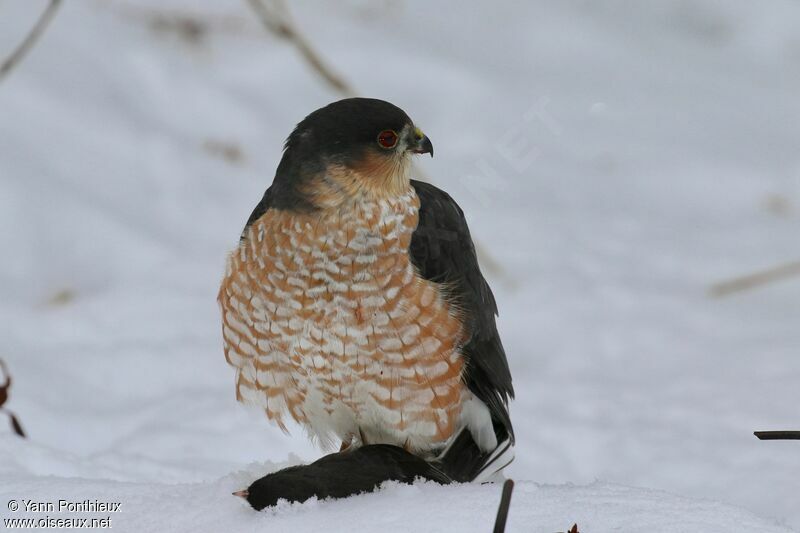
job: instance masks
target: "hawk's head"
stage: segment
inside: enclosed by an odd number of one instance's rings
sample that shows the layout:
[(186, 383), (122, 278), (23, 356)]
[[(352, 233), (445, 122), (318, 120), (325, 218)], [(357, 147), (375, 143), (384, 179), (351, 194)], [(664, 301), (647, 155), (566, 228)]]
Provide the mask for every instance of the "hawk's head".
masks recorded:
[(283, 157), (278, 167), (272, 188), (276, 207), (306, 210), (337, 206), (347, 201), (363, 197), (386, 198), (400, 194), (408, 190), (410, 158), (412, 154), (433, 153), (432, 143), (401, 109), (385, 101), (365, 98), (352, 98), (335, 102), (313, 112), (297, 125), (286, 141)]

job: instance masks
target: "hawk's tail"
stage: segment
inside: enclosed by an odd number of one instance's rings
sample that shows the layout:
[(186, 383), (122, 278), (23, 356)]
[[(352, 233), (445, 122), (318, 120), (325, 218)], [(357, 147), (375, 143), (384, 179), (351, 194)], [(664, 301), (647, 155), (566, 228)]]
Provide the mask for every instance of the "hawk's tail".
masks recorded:
[(496, 448), (489, 452), (482, 451), (476, 443), (469, 430), (465, 428), (440, 455), (436, 462), (444, 474), (454, 481), (461, 482), (476, 482), (481, 483), (501, 479), (501, 471), (513, 461), (514, 457), (513, 438), (501, 428), (495, 428), (499, 443)]

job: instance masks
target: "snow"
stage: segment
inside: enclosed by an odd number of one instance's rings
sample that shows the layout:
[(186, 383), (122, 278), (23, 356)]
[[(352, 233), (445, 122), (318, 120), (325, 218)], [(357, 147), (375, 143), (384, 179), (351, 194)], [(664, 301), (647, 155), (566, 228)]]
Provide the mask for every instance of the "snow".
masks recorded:
[[(412, 486), (388, 481), (378, 492), (338, 501), (319, 501), (313, 499), (301, 504), (282, 502), (275, 508), (256, 513), (243, 500), (229, 496), (231, 492), (249, 483), (249, 479), (284, 465), (260, 463), (215, 480), (198, 483), (163, 484), (60, 477), (36, 480), (11, 478), (12, 483), (36, 493), (37, 500), (78, 502), (93, 501), (121, 503), (118, 512), (74, 513), (15, 512), (12, 517), (110, 517), (111, 529), (127, 531), (265, 531), (334, 531), (352, 531), (356, 528), (386, 532), (425, 531), (459, 531), (484, 533), (492, 530), (500, 498), (500, 485), (473, 485), (443, 486), (430, 482), (419, 482)], [(749, 512), (712, 501), (684, 498), (658, 491), (597, 482), (584, 486), (562, 485), (542, 485), (527, 481), (517, 483), (512, 498), (507, 531), (552, 533), (567, 530), (576, 522), (580, 531), (728, 532), (732, 531), (787, 532), (786, 528), (771, 524)], [(5, 501), (19, 495), (19, 489), (12, 491), (0, 489), (0, 496)], [(18, 444), (10, 448), (25, 449)]]
[[(719, 299), (707, 297), (710, 283), (796, 259), (800, 213), (800, 37), (800, 7), (788, 0), (762, 5), (742, 1), (474, 4), (311, 0), (292, 6), (294, 17), (326, 59), (362, 93), (401, 105), (433, 140), (437, 158), (418, 162), (421, 172), (454, 196), (465, 209), (501, 310), (500, 325), (519, 396), (511, 410), (518, 436), (517, 459), (507, 473), (517, 481), (508, 531), (559, 531), (577, 521), (582, 531), (783, 531), (800, 529), (797, 442), (757, 442), (753, 429), (798, 429), (800, 280)], [(23, 442), (0, 425), (0, 519), (23, 514), (5, 511), (7, 499), (102, 499), (123, 503), (112, 527), (121, 531), (344, 530), (355, 521), (388, 531), (403, 529), (489, 531), (500, 496), (498, 486), (389, 486), (378, 493), (338, 502), (310, 502), (255, 514), (229, 494), (270, 469), (320, 456), (298, 428), (287, 436), (235, 402), (232, 370), (224, 363), (215, 295), (227, 252), (274, 172), (283, 139), (304, 114), (336, 98), (287, 44), (263, 33), (243, 2), (108, 2), (66, 1), (40, 43), (0, 87), (0, 353), (15, 377), (9, 403), (31, 437)], [(39, 2), (0, 3), (0, 51), (11, 50), (39, 14)], [(197, 14), (209, 26), (193, 40), (147, 18), (154, 9)], [(235, 147), (227, 160), (213, 146)]]

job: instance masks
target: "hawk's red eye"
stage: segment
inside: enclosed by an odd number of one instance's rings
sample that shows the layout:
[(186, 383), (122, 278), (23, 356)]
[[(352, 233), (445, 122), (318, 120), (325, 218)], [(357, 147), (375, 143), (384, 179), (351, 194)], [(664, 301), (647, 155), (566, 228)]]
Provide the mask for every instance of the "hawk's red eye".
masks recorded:
[(392, 130), (383, 130), (378, 136), (377, 140), (380, 145), (385, 148), (393, 148), (397, 144), (398, 138), (397, 134)]

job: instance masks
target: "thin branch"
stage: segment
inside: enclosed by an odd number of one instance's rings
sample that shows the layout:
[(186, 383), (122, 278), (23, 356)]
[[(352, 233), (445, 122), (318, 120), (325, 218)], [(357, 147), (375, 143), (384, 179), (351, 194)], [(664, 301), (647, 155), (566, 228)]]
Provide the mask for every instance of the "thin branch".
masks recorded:
[(722, 282), (712, 285), (709, 291), (710, 295), (714, 297), (722, 297), (734, 293), (754, 288), (800, 275), (800, 261), (794, 261), (768, 269)]
[(354, 96), (355, 92), (351, 86), (331, 69), (321, 58), (309, 42), (297, 29), (292, 22), (287, 8), (283, 0), (248, 0), (250, 5), (259, 18), (266, 29), (275, 35), (292, 43), (313, 70), (317, 72), (331, 87), (344, 96)]
[(754, 435), (761, 440), (800, 440), (800, 431), (787, 431), (755, 431)]
[(493, 531), (495, 533), (504, 533), (509, 511), (511, 497), (514, 486), (514, 481), (508, 478), (503, 485), (502, 493), (495, 524)]
[(2, 385), (0, 385), (0, 410), (4, 405), (8, 398), (8, 390), (10, 389), (12, 382), (11, 376), (7, 369), (6, 365), (2, 359), (0, 359), (0, 373), (4, 377), (4, 381)]
[(4, 407), (4, 405), (8, 399), (10, 389), (12, 382), (11, 376), (3, 360), (0, 358), (0, 370), (4, 378), (4, 383), (0, 387), (0, 412), (4, 412), (9, 416), (12, 428), (17, 435), (23, 438), (27, 437), (19, 421), (15, 415)]
[(40, 37), (54, 16), (62, 0), (50, 0), (48, 5), (25, 38), (11, 54), (11, 55), (0, 64), (0, 81), (10, 73), (14, 67), (19, 64), (34, 45)]
[(23, 438), (27, 438), (26, 434), (23, 429), (17, 417), (11, 411), (5, 410), (10, 418), (11, 424), (13, 430), (19, 437)]

